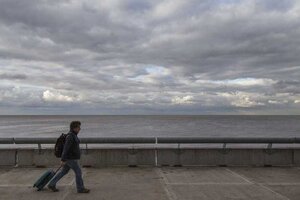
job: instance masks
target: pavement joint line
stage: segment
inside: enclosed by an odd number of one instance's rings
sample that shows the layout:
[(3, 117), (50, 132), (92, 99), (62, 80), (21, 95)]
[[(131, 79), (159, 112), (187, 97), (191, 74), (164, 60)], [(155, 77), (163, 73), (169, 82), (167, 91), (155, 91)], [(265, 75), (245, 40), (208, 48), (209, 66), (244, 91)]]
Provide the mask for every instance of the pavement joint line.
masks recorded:
[[(72, 189), (71, 186), (75, 183), (76, 179), (77, 178), (73, 178), (72, 180), (68, 185), (67, 190), (64, 195), (63, 194), (62, 200), (65, 200), (70, 193)], [(86, 172), (82, 170), (82, 177), (83, 179)], [(74, 175), (75, 177), (75, 174)]]
[(273, 193), (280, 197), (281, 197), (286, 200), (292, 200), (287, 197), (273, 190), (265, 185), (257, 183), (257, 185), (267, 190), (268, 190)]
[(164, 179), (159, 179), (159, 182), (164, 185), (163, 187), (169, 200), (176, 200), (178, 199), (176, 194), (172, 191), (172, 188), (168, 187), (168, 184), (166, 180), (167, 180), (165, 176), (162, 172), (160, 168), (155, 168), (154, 170), (158, 176), (163, 178)]
[(251, 181), (245, 177), (241, 175), (236, 172), (233, 171), (228, 168), (226, 168), (227, 171), (236, 176), (251, 184), (253, 184), (255, 183)]
[(185, 169), (183, 172), (184, 176), (187, 180), (189, 180), (188, 173), (189, 175), (189, 170)]
[(247, 181), (263, 188), (282, 198), (286, 200), (290, 200), (289, 198), (275, 191), (263, 184), (257, 183), (258, 182), (253, 182), (249, 180), (245, 177), (242, 175), (238, 174), (238, 173), (231, 170), (227, 168), (226, 168), (227, 170), (232, 172), (234, 174), (242, 178)]
[(285, 182), (279, 183), (281, 182), (275, 183), (265, 183), (261, 182), (263, 183), (257, 183), (260, 184), (274, 186), (300, 186), (300, 183), (296, 182), (297, 183), (283, 183)]
[(226, 183), (210, 182), (203, 182), (201, 183), (170, 183), (167, 185), (253, 185), (253, 183), (242, 183), (240, 182)]
[(71, 180), (71, 185), (68, 185), (66, 188), (67, 191), (66, 191), (62, 197), (62, 200), (65, 200), (68, 195), (69, 195), (71, 191), (71, 187), (75, 181), (75, 178), (73, 178), (72, 182)]
[(158, 170), (160, 174), (158, 175), (161, 175), (163, 178), (165, 184), (170, 184), (171, 182), (170, 183), (167, 177), (166, 177), (160, 168), (158, 168)]

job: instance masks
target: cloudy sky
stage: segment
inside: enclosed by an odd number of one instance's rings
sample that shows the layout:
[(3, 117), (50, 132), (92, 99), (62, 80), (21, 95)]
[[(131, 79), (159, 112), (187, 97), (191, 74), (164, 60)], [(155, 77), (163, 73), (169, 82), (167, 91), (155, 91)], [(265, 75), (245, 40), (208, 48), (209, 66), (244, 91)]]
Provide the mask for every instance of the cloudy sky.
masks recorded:
[(139, 0), (65, 0), (0, 0), (0, 114), (185, 114), (300, 114), (300, 1), (294, 0)]

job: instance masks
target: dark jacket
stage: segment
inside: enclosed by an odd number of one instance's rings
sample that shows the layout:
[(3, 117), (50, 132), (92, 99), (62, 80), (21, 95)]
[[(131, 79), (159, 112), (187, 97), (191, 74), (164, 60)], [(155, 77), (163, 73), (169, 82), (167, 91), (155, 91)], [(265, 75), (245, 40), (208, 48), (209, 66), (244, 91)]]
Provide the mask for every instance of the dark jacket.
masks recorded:
[(80, 159), (80, 145), (79, 147), (80, 142), (79, 138), (76, 136), (78, 135), (71, 131), (67, 134), (66, 140), (64, 146), (64, 147), (61, 158), (62, 161), (71, 160), (76, 159), (74, 160)]

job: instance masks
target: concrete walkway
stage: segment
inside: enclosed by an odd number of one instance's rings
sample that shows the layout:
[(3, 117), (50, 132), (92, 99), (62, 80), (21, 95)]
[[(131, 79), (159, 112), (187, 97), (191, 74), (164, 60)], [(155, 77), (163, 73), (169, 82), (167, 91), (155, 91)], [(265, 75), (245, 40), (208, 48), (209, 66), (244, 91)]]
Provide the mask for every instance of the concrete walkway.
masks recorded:
[(126, 167), (112, 167), (108, 168), (83, 168), (83, 174), (86, 187), (91, 189), (91, 194), (77, 194), (75, 188), (75, 182), (73, 172), (71, 172), (58, 183), (57, 187), (61, 191), (54, 193), (46, 189), (40, 192), (32, 188), (33, 182), (47, 169), (33, 168), (4, 168), (0, 169), (0, 199), (11, 200), (33, 200), (37, 199), (46, 200), (54, 199), (65, 200), (93, 199), (106, 200), (193, 200), (215, 200), (238, 199), (252, 200), (256, 199), (267, 200), (300, 200), (300, 168), (295, 167), (291, 168), (273, 167), (261, 168), (247, 167), (243, 168), (239, 167), (163, 167), (159, 168), (145, 167), (130, 168)]

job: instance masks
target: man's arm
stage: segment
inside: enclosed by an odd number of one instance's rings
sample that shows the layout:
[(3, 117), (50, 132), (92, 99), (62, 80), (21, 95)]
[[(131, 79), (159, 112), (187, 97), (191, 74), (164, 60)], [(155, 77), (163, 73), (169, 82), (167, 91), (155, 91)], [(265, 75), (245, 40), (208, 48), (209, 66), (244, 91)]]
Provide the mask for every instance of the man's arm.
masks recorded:
[(65, 162), (66, 160), (66, 158), (67, 154), (68, 154), (73, 142), (73, 139), (71, 135), (68, 135), (66, 138), (66, 139), (63, 150), (61, 158), (61, 161)]

